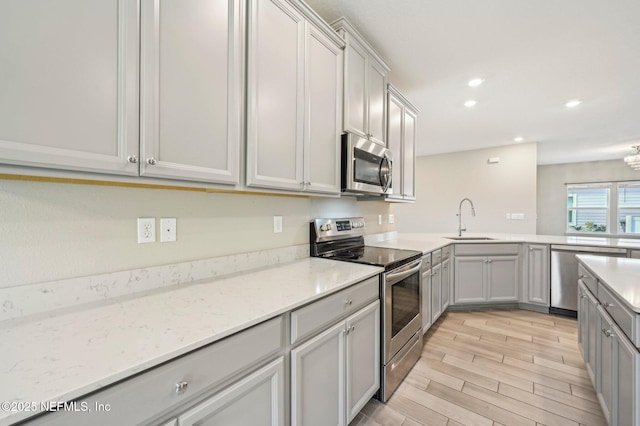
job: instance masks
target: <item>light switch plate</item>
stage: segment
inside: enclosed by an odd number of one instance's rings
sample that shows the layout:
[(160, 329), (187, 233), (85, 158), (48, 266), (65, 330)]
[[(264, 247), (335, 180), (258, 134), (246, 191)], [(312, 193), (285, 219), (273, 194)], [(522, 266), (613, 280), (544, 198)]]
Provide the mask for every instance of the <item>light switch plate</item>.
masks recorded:
[(282, 216), (274, 216), (273, 219), (273, 232), (276, 233), (281, 233), (283, 228), (283, 220)]
[(382, 216), (380, 213), (378, 216), (378, 225), (382, 225)]
[(175, 242), (177, 238), (177, 218), (160, 218), (160, 242)]

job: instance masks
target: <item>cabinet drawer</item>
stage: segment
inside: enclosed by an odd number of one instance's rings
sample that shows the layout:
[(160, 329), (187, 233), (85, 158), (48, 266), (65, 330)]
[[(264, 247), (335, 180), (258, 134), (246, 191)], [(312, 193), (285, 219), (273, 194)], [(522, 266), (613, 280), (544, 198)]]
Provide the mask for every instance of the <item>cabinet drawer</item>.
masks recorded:
[(431, 253), (428, 253), (422, 257), (422, 270), (423, 272), (428, 270), (431, 269), (432, 263)]
[(635, 336), (633, 332), (633, 325), (635, 318), (635, 314), (626, 308), (617, 297), (615, 297), (609, 289), (605, 287), (602, 283), (598, 283), (598, 299), (604, 308), (614, 320), (630, 340), (633, 340)]
[(585, 268), (580, 263), (578, 267), (579, 274), (579, 278), (583, 281), (585, 285), (594, 295), (598, 294), (598, 290), (597, 279)]
[(440, 264), (442, 260), (442, 251), (441, 249), (437, 249), (432, 252), (432, 265), (434, 266)]
[(353, 286), (296, 310), (291, 313), (291, 343), (295, 344), (307, 337), (319, 331), (325, 327), (350, 314), (374, 300), (379, 298), (379, 277), (375, 276)]
[[(283, 325), (282, 316), (273, 319), (152, 369), (79, 400), (78, 405), (85, 403), (93, 409), (98, 404), (110, 405), (110, 411), (75, 412), (71, 411), (61, 411), (41, 416), (28, 423), (29, 425), (68, 426), (92, 424), (92, 426), (120, 424), (139, 424), (161, 413), (167, 413), (181, 404), (219, 385), (226, 384), (232, 377), (250, 372), (252, 368), (280, 351), (283, 347)], [(177, 383), (186, 383), (184, 391), (178, 394)], [(127, 344), (136, 345), (135, 341)]]
[(442, 257), (441, 255), (442, 261), (443, 261), (450, 258), (451, 252), (451, 245), (444, 247), (441, 249), (442, 253)]
[(486, 255), (519, 255), (519, 244), (511, 244), (493, 243), (487, 244), (481, 243), (479, 244), (455, 244), (455, 255), (485, 256)]

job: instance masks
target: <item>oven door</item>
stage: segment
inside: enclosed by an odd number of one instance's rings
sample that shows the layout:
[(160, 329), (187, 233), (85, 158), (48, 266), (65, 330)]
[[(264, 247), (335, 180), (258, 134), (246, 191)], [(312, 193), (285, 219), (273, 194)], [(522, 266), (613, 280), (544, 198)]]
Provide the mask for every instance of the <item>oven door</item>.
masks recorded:
[(392, 153), (385, 147), (352, 134), (345, 134), (343, 137), (343, 153), (342, 188), (343, 192), (361, 193), (382, 194), (386, 193), (391, 186), (392, 158)]
[(384, 274), (383, 293), (384, 302), (383, 317), (383, 326), (384, 332), (383, 347), (384, 364), (388, 363), (421, 327), (421, 315), (420, 311), (421, 299), (421, 259), (390, 271)]

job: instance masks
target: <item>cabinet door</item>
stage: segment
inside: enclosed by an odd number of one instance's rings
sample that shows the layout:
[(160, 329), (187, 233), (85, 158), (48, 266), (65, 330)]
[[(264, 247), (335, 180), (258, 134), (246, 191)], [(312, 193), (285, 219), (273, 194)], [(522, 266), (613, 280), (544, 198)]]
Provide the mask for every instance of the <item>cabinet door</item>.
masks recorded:
[(442, 313), (442, 272), (441, 265), (437, 265), (432, 268), (431, 281), (431, 305), (432, 325), (439, 318)]
[(364, 48), (347, 35), (347, 45), (345, 49), (344, 58), (345, 63), (344, 72), (344, 121), (343, 126), (345, 130), (366, 138), (367, 134), (366, 104), (367, 100), (366, 96), (367, 84), (366, 78), (368, 65), (368, 56)]
[(585, 354), (586, 366), (595, 389), (596, 387), (597, 365), (596, 367), (597, 353), (598, 335), (600, 331), (598, 327), (598, 310), (597, 312), (598, 303), (597, 299), (587, 290), (587, 314), (586, 316), (588, 336), (586, 339), (587, 347), (583, 348), (589, 353)]
[(455, 257), (455, 264), (454, 291), (454, 299), (455, 303), (465, 303), (484, 302), (487, 298), (486, 288), (485, 284), (486, 280), (485, 275), (486, 275), (485, 266), (486, 257), (468, 256), (470, 257)]
[(601, 306), (598, 306), (598, 328), (597, 347), (598, 349), (596, 357), (597, 361), (597, 371), (596, 390), (601, 407), (605, 416), (609, 423), (611, 422), (611, 413), (613, 398), (613, 394), (614, 346), (614, 338), (608, 334), (613, 331), (613, 322)]
[(431, 268), (422, 273), (422, 281), (421, 286), (422, 292), (421, 296), (422, 300), (421, 306), (421, 310), (423, 333), (425, 333), (429, 329), (432, 324), (431, 305), (432, 294), (431, 289)]
[(450, 295), (450, 260), (448, 259), (442, 262), (441, 285), (441, 311), (444, 312), (449, 305)]
[(311, 425), (323, 426), (328, 425), (344, 425), (345, 413), (344, 409), (345, 391), (345, 367), (344, 344), (345, 323), (341, 322), (291, 351), (291, 424), (304, 426)]
[(342, 68), (342, 50), (312, 25), (307, 22), (307, 45), (306, 76), (307, 86), (305, 104), (306, 111), (305, 115), (304, 172), (306, 185), (305, 189), (309, 191), (338, 194), (340, 190), (340, 154), (341, 116)]
[(550, 296), (550, 287), (549, 245), (529, 245), (528, 250), (528, 259), (527, 302), (547, 306), (549, 306)]
[(347, 415), (346, 424), (350, 423), (380, 387), (380, 315), (379, 300), (371, 304), (354, 315), (348, 318), (346, 322), (346, 401)]
[(402, 198), (403, 192), (403, 163), (402, 159), (403, 151), (403, 128), (404, 106), (397, 97), (390, 93), (388, 99), (389, 106), (388, 109), (388, 133), (387, 137), (388, 147), (393, 153), (392, 172), (392, 182), (391, 187), (388, 193), (388, 197), (393, 198)]
[(191, 0), (183, 3), (165, 0), (142, 0), (141, 119), (141, 175), (157, 177), (238, 184), (239, 180), (239, 150), (241, 138), (242, 81), (242, 36), (244, 28), (240, 0)]
[(283, 0), (249, 0), (248, 34), (247, 141), (247, 186), (301, 190), (303, 178), (304, 75), (304, 54), (305, 22), (303, 17), (291, 6)]
[(369, 62), (367, 81), (368, 79), (368, 132), (369, 138), (373, 141), (385, 145), (386, 143), (386, 95), (387, 89), (386, 70), (374, 60), (370, 59)]
[(284, 426), (284, 362), (282, 357), (256, 372), (211, 397), (178, 417), (178, 426), (187, 426), (226, 425), (233, 426), (257, 425), (272, 426)]
[(90, 2), (82, 0), (35, 1), (8, 0), (0, 2), (0, 56), (2, 60), (0, 86), (0, 163), (40, 167), (129, 175), (138, 175), (138, 101), (139, 16), (136, 2), (124, 0), (98, 0)]
[(403, 164), (403, 195), (405, 199), (415, 199), (415, 152), (417, 115), (412, 111), (406, 107), (404, 117), (403, 156), (402, 154)]
[(500, 257), (492, 257), (488, 258), (488, 301), (518, 301), (518, 256), (502, 256)]
[(614, 385), (616, 405), (612, 413), (613, 417), (612, 424), (621, 426), (626, 425), (637, 425), (640, 421), (640, 402), (638, 399), (640, 396), (640, 380), (638, 376), (638, 368), (640, 361), (640, 354), (618, 327), (614, 326), (613, 330), (616, 349), (616, 368), (614, 376)]
[[(579, 281), (578, 290), (578, 346), (586, 364), (589, 362), (589, 353), (588, 349), (589, 345), (588, 341), (589, 337), (588, 318), (589, 306), (588, 297), (586, 293), (586, 288), (583, 283)], [(529, 267), (532, 266), (530, 262)]]

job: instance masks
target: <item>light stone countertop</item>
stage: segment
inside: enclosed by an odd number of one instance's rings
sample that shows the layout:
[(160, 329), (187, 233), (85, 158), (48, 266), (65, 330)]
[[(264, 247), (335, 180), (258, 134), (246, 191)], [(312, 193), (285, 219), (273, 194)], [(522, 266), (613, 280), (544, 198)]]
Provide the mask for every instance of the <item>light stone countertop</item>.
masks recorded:
[(560, 236), (525, 234), (473, 233), (464, 233), (463, 236), (472, 238), (487, 237), (491, 240), (453, 240), (446, 237), (455, 237), (455, 234), (413, 233), (398, 233), (392, 235), (386, 240), (366, 243), (372, 246), (416, 250), (421, 251), (425, 254), (450, 244), (473, 244), (510, 243), (508, 242), (588, 246), (621, 248), (632, 249), (640, 249), (640, 239), (628, 239), (585, 236)]
[[(69, 401), (235, 333), (378, 274), (383, 268), (317, 258), (307, 259), (233, 276), (167, 288), (162, 290), (115, 300), (106, 304), (75, 309), (52, 317), (32, 317), (0, 323), (0, 378), (0, 402), (15, 401)], [(0, 411), (0, 425), (8, 425), (36, 413)]]
[(640, 313), (640, 259), (621, 258), (597, 256), (585, 255), (577, 255), (578, 260), (603, 283), (626, 303), (629, 308), (637, 313)]

